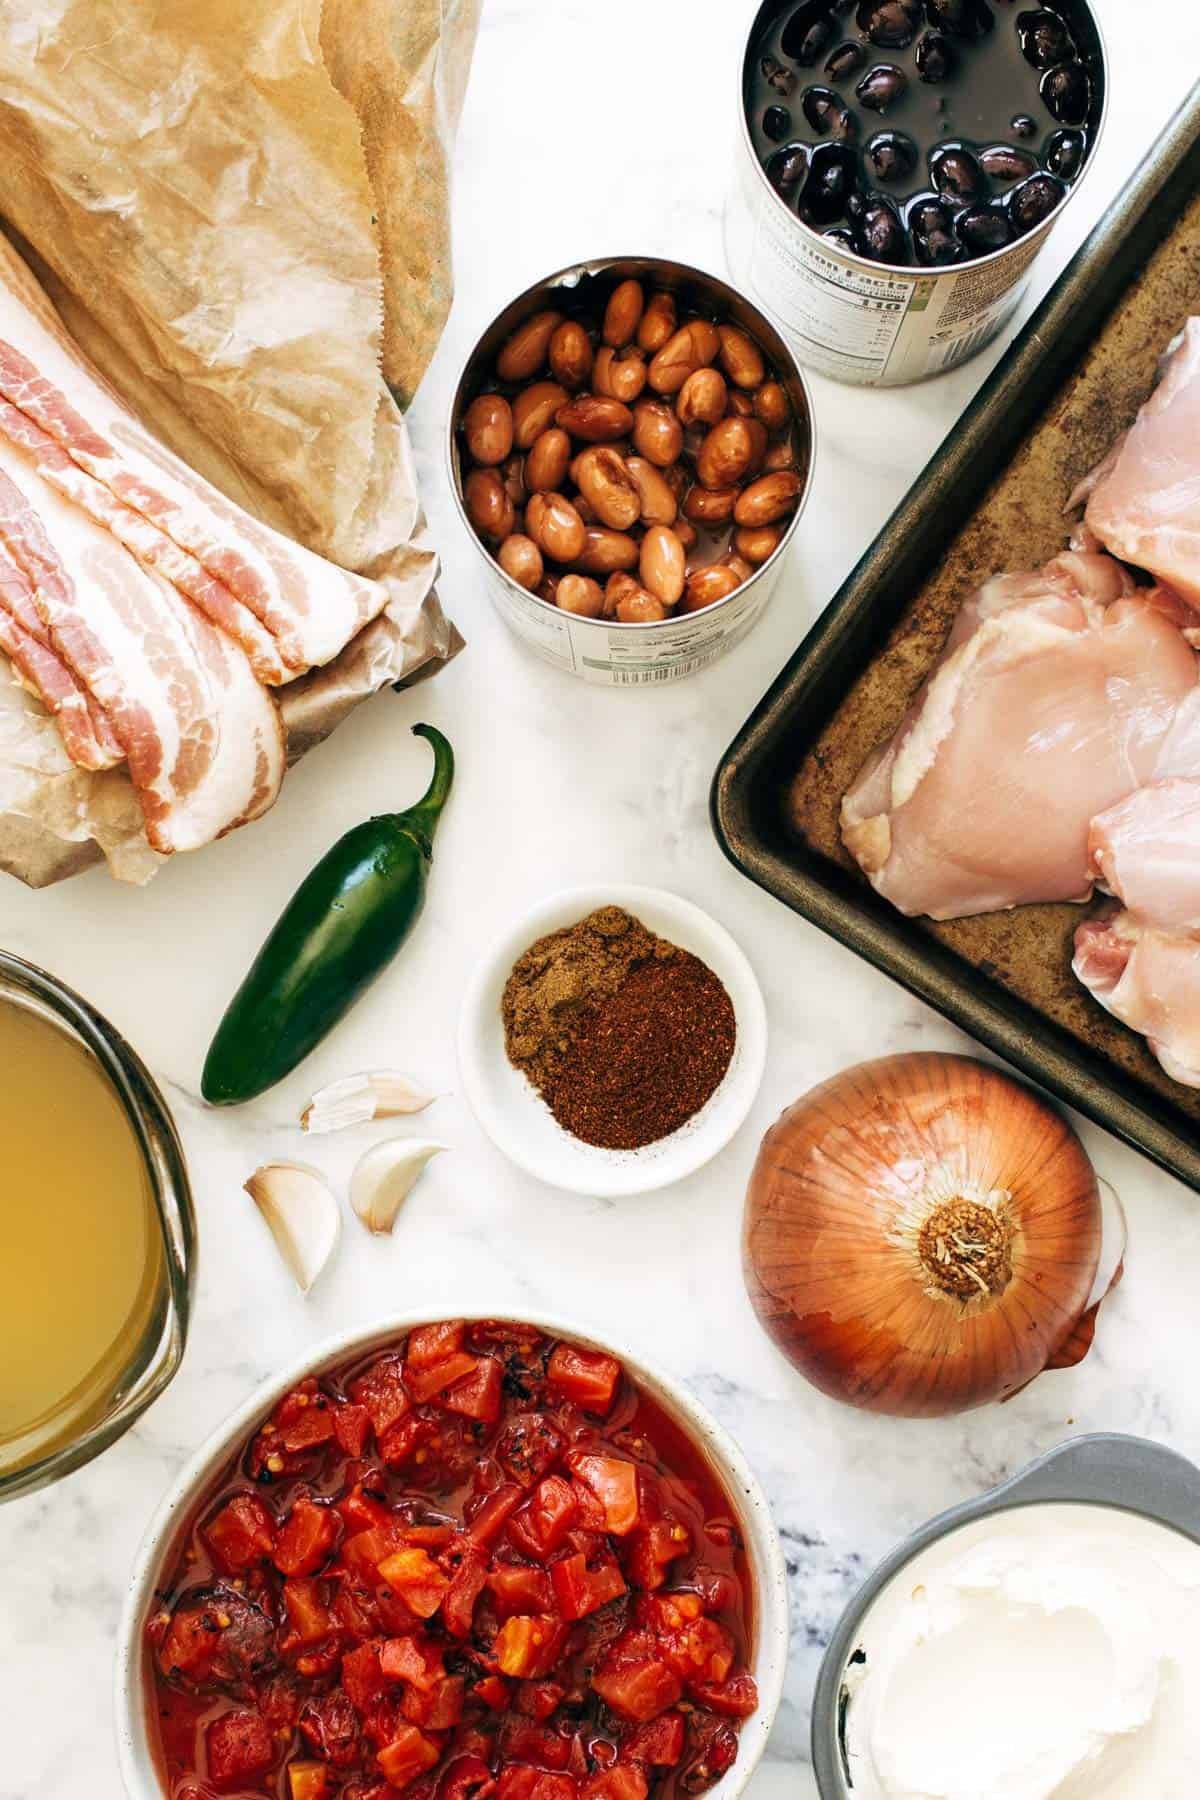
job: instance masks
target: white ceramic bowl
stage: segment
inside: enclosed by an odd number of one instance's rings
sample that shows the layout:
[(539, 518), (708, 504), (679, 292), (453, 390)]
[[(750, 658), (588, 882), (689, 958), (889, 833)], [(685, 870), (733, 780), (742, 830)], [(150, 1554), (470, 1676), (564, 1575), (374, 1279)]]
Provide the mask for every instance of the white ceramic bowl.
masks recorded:
[[(666, 1186), (699, 1169), (725, 1147), (746, 1118), (764, 1075), (767, 1037), (765, 1005), (749, 961), (725, 929), (693, 904), (665, 890), (628, 884), (571, 888), (551, 895), (504, 931), (483, 957), (469, 981), (461, 1008), (458, 1036), (459, 1067), (465, 1094), (483, 1130), (515, 1165), (550, 1185), (575, 1192), (610, 1197), (635, 1194)], [(582, 1143), (561, 1128), (525, 1076), (509, 1062), (505, 1049), (500, 1000), (513, 964), (534, 941), (608, 905), (617, 905), (637, 917), (647, 928), (701, 958), (723, 982), (734, 1007), (737, 1036), (734, 1055), (724, 1080), (700, 1112), (669, 1137), (634, 1152), (603, 1150)]]
[[(158, 1581), (173, 1556), (181, 1531), (225, 1465), (283, 1395), (302, 1378), (389, 1345), (408, 1330), (447, 1314), (423, 1311), (331, 1337), (292, 1366), (259, 1387), (195, 1452), (160, 1503), (139, 1549), (118, 1632), (115, 1679), (119, 1766), (130, 1800), (164, 1800), (165, 1790), (156, 1769), (148, 1728), (144, 1636)], [(519, 1319), (551, 1334), (618, 1356), (630, 1376), (700, 1448), (721, 1480), (742, 1531), (752, 1580), (754, 1642), (750, 1666), (759, 1690), (759, 1710), (741, 1725), (737, 1763), (709, 1792), (713, 1800), (733, 1800), (742, 1793), (762, 1755), (780, 1701), (787, 1664), (789, 1617), (786, 1566), (765, 1495), (737, 1444), (685, 1388), (606, 1335), (597, 1336), (566, 1321), (522, 1312)], [(466, 1317), (506, 1316), (471, 1313)]]

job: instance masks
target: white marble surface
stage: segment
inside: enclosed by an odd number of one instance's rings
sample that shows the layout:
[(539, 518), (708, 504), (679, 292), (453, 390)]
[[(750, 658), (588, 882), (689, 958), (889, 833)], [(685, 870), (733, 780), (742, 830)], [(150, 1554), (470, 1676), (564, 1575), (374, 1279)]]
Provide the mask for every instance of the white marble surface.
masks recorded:
[[(721, 270), (721, 213), (730, 167), (736, 60), (750, 0), (488, 0), (456, 161), (458, 298), (442, 350), (412, 413), (428, 508), (445, 560), (444, 593), (470, 648), (435, 684), (369, 705), (294, 775), (267, 821), (165, 871), (146, 892), (120, 888), (99, 872), (38, 895), (6, 882), (0, 892), (0, 942), (72, 981), (141, 1049), (173, 1104), (191, 1161), (203, 1247), (192, 1337), (182, 1374), (141, 1425), (86, 1472), (0, 1514), (1, 1800), (120, 1800), (109, 1702), (113, 1636), (124, 1585), (150, 1510), (186, 1453), (268, 1372), (338, 1326), (415, 1306), (545, 1307), (618, 1328), (702, 1395), (743, 1443), (774, 1501), (793, 1576), (794, 1656), (787, 1696), (754, 1796), (811, 1796), (806, 1711), (823, 1641), (861, 1573), (899, 1536), (935, 1510), (989, 1485), (1074, 1429), (1116, 1426), (1200, 1451), (1193, 1370), (1200, 1213), (1195, 1198), (1096, 1131), (1084, 1132), (1098, 1165), (1127, 1202), (1133, 1237), (1127, 1280), (1104, 1316), (1095, 1353), (1079, 1372), (1047, 1377), (1010, 1405), (939, 1424), (888, 1423), (837, 1408), (804, 1385), (760, 1334), (741, 1288), (737, 1243), (743, 1188), (760, 1134), (785, 1103), (840, 1066), (883, 1050), (963, 1042), (928, 1011), (744, 881), (721, 857), (707, 824), (708, 785), (721, 750), (974, 391), (998, 352), (930, 385), (884, 397), (815, 383), (823, 447), (812, 500), (774, 608), (735, 656), (675, 690), (631, 697), (593, 691), (526, 658), (487, 609), (475, 556), (450, 509), (442, 456), (443, 417), (460, 360), (496, 309), (531, 279), (583, 254), (656, 251)], [(504, 921), (555, 886), (607, 878), (663, 884), (707, 907), (747, 948), (766, 991), (772, 1040), (767, 1079), (749, 1123), (713, 1165), (674, 1190), (617, 1205), (563, 1196), (522, 1179), (485, 1142), (456, 1092), (453, 1039), (457, 1000), (478, 945)], [(427, 765), (407, 726), (424, 716), (450, 733), (460, 756), (460, 781), (440, 837), (428, 914), (403, 959), (303, 1073), (250, 1109), (217, 1116), (196, 1101), (201, 1055), (223, 1004), (262, 934), (313, 859), (349, 822), (415, 796)], [(302, 1142), (295, 1118), (314, 1083), (380, 1063), (406, 1066), (445, 1095), (425, 1120), (453, 1149), (430, 1168), (391, 1240), (371, 1241), (349, 1220), (340, 1258), (307, 1301), (294, 1291), (240, 1185), (261, 1159), (302, 1156), (342, 1179), (362, 1144), (356, 1136)], [(1183, 0), (1100, 0), (1115, 71), (1110, 123), (1093, 172), (1033, 275), (1040, 295), (1148, 145), (1200, 65), (1200, 25)]]

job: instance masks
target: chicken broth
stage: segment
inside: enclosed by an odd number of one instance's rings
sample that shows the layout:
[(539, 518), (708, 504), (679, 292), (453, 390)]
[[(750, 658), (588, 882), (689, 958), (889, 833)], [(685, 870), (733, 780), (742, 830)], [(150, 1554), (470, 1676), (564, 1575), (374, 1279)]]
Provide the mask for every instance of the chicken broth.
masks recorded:
[(0, 1163), (3, 1179), (0, 1219), (0, 1474), (11, 1473), (74, 1439), (104, 1415), (117, 1397), (135, 1345), (159, 1319), (164, 1297), (164, 1260), (151, 1187), (138, 1140), (117, 1095), (95, 1058), (71, 1035), (37, 1012), (19, 1004), (0, 1003)]

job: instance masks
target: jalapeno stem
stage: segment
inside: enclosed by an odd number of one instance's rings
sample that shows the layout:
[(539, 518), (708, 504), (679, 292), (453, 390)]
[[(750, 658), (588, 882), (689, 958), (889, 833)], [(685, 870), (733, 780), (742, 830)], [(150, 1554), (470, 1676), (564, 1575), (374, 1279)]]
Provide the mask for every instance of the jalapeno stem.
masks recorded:
[(431, 841), (441, 813), (450, 792), (454, 775), (454, 755), (450, 743), (436, 728), (423, 722), (412, 727), (414, 735), (422, 736), (430, 743), (434, 756), (434, 768), (426, 792), (418, 802), (398, 815), (398, 822), (419, 839), (427, 855), (431, 855)]

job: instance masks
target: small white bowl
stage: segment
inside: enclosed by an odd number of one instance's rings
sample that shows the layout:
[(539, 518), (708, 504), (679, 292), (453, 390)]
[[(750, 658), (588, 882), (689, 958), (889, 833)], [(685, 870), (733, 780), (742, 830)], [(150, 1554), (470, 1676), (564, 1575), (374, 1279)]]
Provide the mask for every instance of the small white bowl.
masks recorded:
[(129, 1800), (165, 1800), (166, 1791), (157, 1770), (148, 1719), (151, 1691), (145, 1664), (145, 1626), (155, 1604), (156, 1588), (177, 1548), (182, 1529), (220, 1471), (281, 1398), (301, 1379), (386, 1346), (411, 1329), (441, 1317), (512, 1317), (552, 1335), (618, 1356), (629, 1375), (703, 1453), (722, 1482), (742, 1534), (751, 1578), (754, 1641), (750, 1664), (759, 1692), (759, 1709), (740, 1725), (738, 1760), (708, 1792), (707, 1800), (738, 1800), (762, 1756), (782, 1695), (789, 1646), (789, 1607), (787, 1573), (779, 1537), (764, 1493), (738, 1445), (687, 1389), (612, 1339), (558, 1319), (522, 1312), (413, 1313), (336, 1335), (263, 1384), (195, 1452), (162, 1499), (138, 1551), (118, 1630), (115, 1665), (115, 1711), (120, 1769)]
[[(458, 1034), (459, 1067), (465, 1094), (483, 1130), (514, 1164), (547, 1184), (573, 1192), (610, 1197), (633, 1195), (670, 1185), (703, 1166), (727, 1144), (747, 1117), (764, 1075), (766, 1051), (766, 1015), (762, 994), (750, 963), (726, 930), (693, 904), (665, 890), (628, 884), (571, 888), (549, 896), (504, 932), (485, 954), (468, 983), (461, 1009)], [(612, 1151), (586, 1145), (563, 1130), (528, 1080), (507, 1058), (501, 1012), (501, 997), (514, 963), (534, 941), (608, 905), (620, 906), (656, 934), (695, 954), (718, 976), (730, 996), (736, 1019), (736, 1044), (731, 1064), (719, 1088), (696, 1115), (671, 1136), (636, 1151)]]

